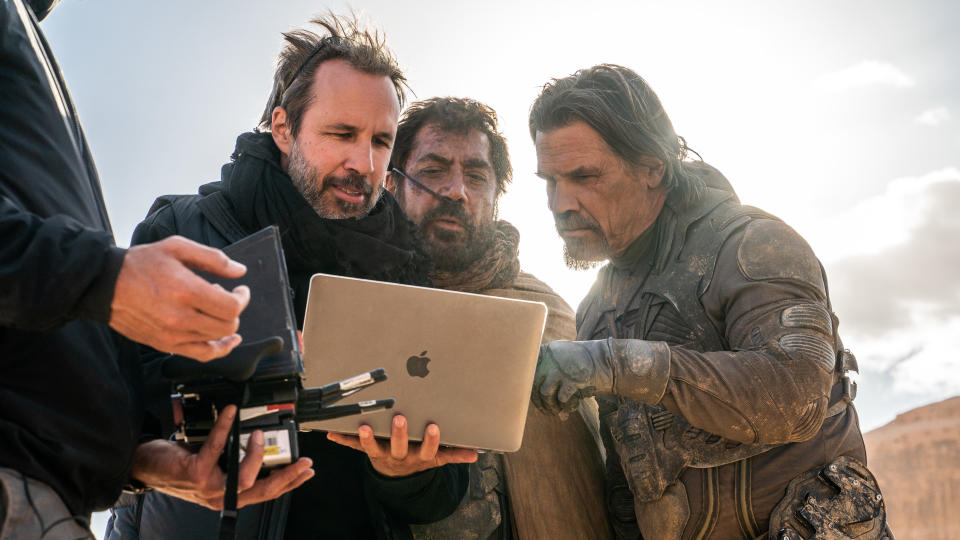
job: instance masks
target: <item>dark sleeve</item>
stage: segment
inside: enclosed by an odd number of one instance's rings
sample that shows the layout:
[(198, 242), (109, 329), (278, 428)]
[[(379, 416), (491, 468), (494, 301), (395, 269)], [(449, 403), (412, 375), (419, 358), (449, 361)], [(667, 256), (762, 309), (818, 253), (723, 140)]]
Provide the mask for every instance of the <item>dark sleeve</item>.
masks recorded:
[(0, 185), (0, 325), (27, 330), (48, 331), (77, 318), (102, 323), (108, 322), (115, 283), (125, 251), (114, 246), (95, 170), (72, 104), (49, 47), (22, 2), (0, 2)]
[(86, 228), (73, 219), (60, 215), (44, 218), (25, 210), (8, 198), (0, 194), (0, 276), (0, 324), (27, 330), (51, 330), (73, 319), (80, 318), (102, 323), (108, 323), (115, 284), (126, 251), (113, 245), (112, 236), (107, 232)]
[(670, 371), (662, 404), (701, 429), (744, 443), (775, 444), (807, 440), (817, 433), (826, 414), (835, 363), (833, 318), (826, 297), (822, 268), (806, 242), (785, 224), (771, 220), (760, 220), (750, 224), (744, 232), (731, 237), (721, 250), (713, 283), (702, 298), (704, 308), (724, 331), (729, 351), (700, 352), (681, 347), (670, 347)]
[(177, 234), (174, 213), (171, 204), (161, 204), (155, 203), (149, 214), (135, 229), (130, 242), (130, 246), (152, 243)]
[(380, 505), (390, 517), (402, 523), (417, 524), (431, 523), (449, 516), (458, 506), (466, 491), (469, 477), (467, 464), (450, 464), (404, 477), (394, 478), (382, 475), (375, 471), (366, 458), (364, 480), (368, 492)]

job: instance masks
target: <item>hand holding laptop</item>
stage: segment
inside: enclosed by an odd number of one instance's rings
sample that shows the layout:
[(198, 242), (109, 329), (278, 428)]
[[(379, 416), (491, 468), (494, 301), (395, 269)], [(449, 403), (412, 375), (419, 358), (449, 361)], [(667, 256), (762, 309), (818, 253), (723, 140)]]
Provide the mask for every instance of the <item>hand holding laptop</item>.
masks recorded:
[(407, 421), (403, 415), (395, 415), (391, 424), (391, 437), (389, 442), (379, 441), (374, 437), (373, 430), (367, 425), (359, 426), (358, 436), (354, 436), (330, 432), (327, 436), (329, 440), (354, 449), (366, 453), (374, 469), (382, 475), (393, 477), (407, 476), (424, 470), (445, 465), (449, 463), (471, 463), (477, 461), (477, 452), (471, 449), (439, 447), (440, 435), (439, 427), (432, 423), (426, 426), (421, 443), (408, 443)]

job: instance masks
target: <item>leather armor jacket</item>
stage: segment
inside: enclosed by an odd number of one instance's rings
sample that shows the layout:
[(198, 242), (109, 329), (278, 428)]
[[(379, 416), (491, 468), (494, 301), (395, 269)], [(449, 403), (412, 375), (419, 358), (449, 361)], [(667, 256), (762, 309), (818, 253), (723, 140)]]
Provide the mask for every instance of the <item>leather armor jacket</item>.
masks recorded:
[(838, 336), (822, 267), (805, 241), (783, 222), (755, 208), (742, 206), (731, 191), (708, 188), (697, 202), (684, 207), (669, 198), (656, 222), (624, 255), (602, 269), (594, 287), (577, 311), (578, 340), (641, 339), (669, 344), (662, 374), (662, 397), (657, 404), (635, 401), (623, 396), (598, 397), (606, 457), (608, 513), (619, 538), (692, 538), (756, 538), (766, 532), (770, 513), (793, 477), (844, 454), (865, 462), (865, 451), (845, 370), (855, 369)]

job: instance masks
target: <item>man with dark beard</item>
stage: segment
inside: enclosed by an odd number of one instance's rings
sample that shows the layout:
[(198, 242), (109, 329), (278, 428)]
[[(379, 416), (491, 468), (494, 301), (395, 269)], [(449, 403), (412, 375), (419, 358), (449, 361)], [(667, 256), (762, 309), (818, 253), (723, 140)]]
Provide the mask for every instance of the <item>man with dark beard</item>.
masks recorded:
[(767, 538), (893, 539), (885, 525), (884, 501), (869, 470), (847, 371), (856, 369), (855, 359), (841, 344), (821, 264), (805, 241), (782, 221), (756, 208), (741, 205), (727, 179), (707, 164), (686, 159), (690, 150), (676, 133), (656, 94), (638, 74), (616, 65), (598, 65), (546, 84), (530, 111), (529, 127), (552, 213), (574, 266), (609, 260), (577, 312), (577, 341), (558, 341), (542, 346), (533, 391), (534, 404), (553, 415), (574, 409), (581, 398), (597, 396), (606, 453), (608, 512), (618, 538), (660, 540)]
[[(318, 272), (417, 285), (427, 285), (428, 256), (393, 197), (382, 190), (406, 82), (380, 35), (359, 28), (356, 22), (331, 16), (313, 21), (324, 28), (326, 37), (301, 29), (285, 33), (287, 44), (280, 56), (273, 90), (257, 132), (241, 134), (231, 161), (222, 168), (221, 181), (201, 186), (199, 195), (160, 197), (134, 234), (134, 243), (151, 241), (175, 232), (212, 246), (224, 246), (272, 224), (280, 230), (298, 325), (302, 326), (310, 277)], [(390, 441), (376, 441), (369, 426), (362, 426), (357, 437), (313, 432), (298, 435), (301, 454), (311, 459), (316, 478), (280, 500), (241, 509), (236, 529), (242, 538), (389, 538), (409, 536), (408, 524), (434, 521), (452, 513), (466, 488), (466, 463), (477, 459), (473, 450), (439, 448), (439, 428), (434, 423), (425, 427), (422, 443), (407, 443), (406, 420), (397, 414)], [(216, 536), (219, 513), (151, 492), (114, 511), (107, 538), (207, 538)], [(169, 383), (154, 376), (155, 414), (167, 416)], [(162, 362), (155, 353), (146, 355), (148, 371)], [(217, 508), (208, 501), (195, 500), (197, 504)]]
[[(545, 284), (520, 269), (518, 257), (519, 233), (509, 222), (496, 219), (497, 202), (513, 174), (505, 140), (498, 131), (495, 111), (472, 99), (436, 98), (411, 104), (399, 124), (388, 185), (409, 217), (418, 224), (436, 266), (430, 275), (436, 287), (461, 291), (544, 302), (550, 310), (543, 340), (570, 339), (575, 335), (572, 309)], [(595, 403), (587, 401), (579, 414), (564, 423), (530, 408), (521, 451), (507, 455), (484, 453), (470, 468), (470, 489), (456, 512), (438, 523), (412, 527), (415, 538), (423, 539), (549, 538), (553, 539), (606, 538), (611, 535), (603, 514), (601, 463), (595, 434), (597, 421)]]

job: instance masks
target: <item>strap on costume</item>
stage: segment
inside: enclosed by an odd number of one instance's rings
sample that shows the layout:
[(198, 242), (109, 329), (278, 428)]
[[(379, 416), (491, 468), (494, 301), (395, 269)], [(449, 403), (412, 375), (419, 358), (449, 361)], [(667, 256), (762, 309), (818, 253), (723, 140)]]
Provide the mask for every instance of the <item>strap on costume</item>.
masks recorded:
[[(846, 373), (852, 371), (859, 373), (859, 370), (856, 358), (849, 350), (843, 349), (837, 355), (837, 360), (836, 369), (838, 376), (835, 386), (839, 385), (839, 399), (828, 408), (825, 418), (830, 418), (844, 412), (857, 395), (857, 384)], [(831, 395), (838, 394), (832, 390)]]

